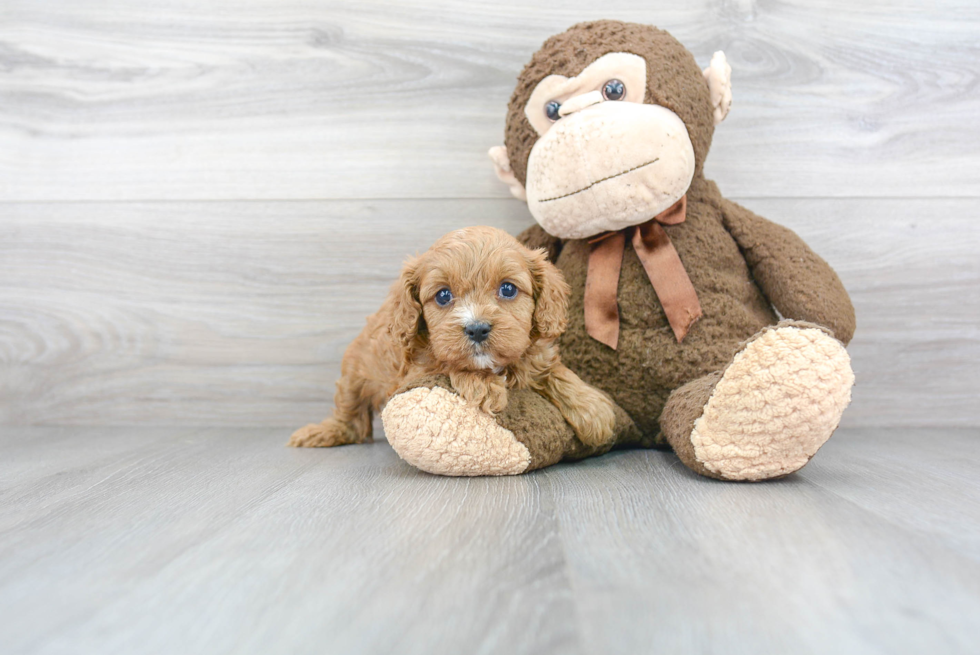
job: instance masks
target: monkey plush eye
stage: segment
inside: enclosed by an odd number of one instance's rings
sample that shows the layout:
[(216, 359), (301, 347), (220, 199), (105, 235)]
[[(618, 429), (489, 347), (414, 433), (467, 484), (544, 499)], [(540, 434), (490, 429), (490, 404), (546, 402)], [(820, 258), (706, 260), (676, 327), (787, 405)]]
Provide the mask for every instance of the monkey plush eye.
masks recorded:
[(503, 282), (500, 286), (498, 292), (501, 298), (508, 299), (512, 299), (516, 297), (518, 293), (518, 289), (513, 283), (507, 282)]
[(435, 300), (438, 306), (444, 307), (449, 304), (453, 299), (453, 295), (450, 289), (444, 288), (438, 291), (435, 296)]
[(625, 86), (623, 82), (617, 79), (613, 79), (608, 81), (607, 81), (602, 90), (603, 97), (607, 100), (616, 101), (623, 99), (625, 95)]
[(556, 121), (560, 118), (559, 111), (561, 105), (558, 101), (552, 100), (545, 105), (545, 112), (548, 119), (552, 121)]

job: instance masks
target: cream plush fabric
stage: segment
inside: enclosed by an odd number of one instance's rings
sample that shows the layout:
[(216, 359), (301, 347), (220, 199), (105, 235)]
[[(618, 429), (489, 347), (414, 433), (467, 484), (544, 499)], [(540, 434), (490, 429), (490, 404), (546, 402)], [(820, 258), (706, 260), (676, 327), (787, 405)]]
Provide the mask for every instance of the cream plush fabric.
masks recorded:
[(695, 457), (711, 472), (730, 480), (761, 480), (788, 474), (804, 466), (835, 430), (850, 399), (854, 377), (847, 352), (839, 341), (817, 328), (782, 327), (766, 331), (737, 354), (714, 389), (701, 417), (696, 421), (690, 437)]
[(586, 238), (607, 230), (614, 231), (643, 222), (667, 209), (683, 196), (691, 183), (695, 168), (695, 154), (684, 124), (674, 112), (659, 106), (625, 102), (602, 102), (562, 118), (532, 148), (528, 162), (527, 202), (532, 215), (548, 233), (561, 238)]
[(513, 433), (500, 426), (491, 416), (468, 404), (456, 394), (439, 387), (431, 388), (419, 387), (393, 397), (382, 412), (383, 425), (389, 442), (402, 459), (421, 470), (434, 474), (454, 476), (512, 475), (524, 472), (530, 464), (531, 456), (527, 448), (514, 437)]
[(709, 66), (702, 72), (708, 84), (713, 112), (714, 125), (721, 123), (726, 117), (730, 110), (732, 102), (731, 79), (732, 70), (723, 51), (715, 51)]

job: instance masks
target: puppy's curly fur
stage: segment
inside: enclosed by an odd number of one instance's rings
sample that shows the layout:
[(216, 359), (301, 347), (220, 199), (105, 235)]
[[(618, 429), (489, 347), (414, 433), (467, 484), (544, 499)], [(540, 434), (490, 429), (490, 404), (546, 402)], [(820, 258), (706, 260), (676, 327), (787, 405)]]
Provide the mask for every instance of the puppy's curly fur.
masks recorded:
[(447, 373), (455, 389), (465, 400), (492, 414), (505, 409), (508, 388), (533, 388), (554, 403), (584, 443), (595, 446), (604, 444), (613, 438), (614, 411), (609, 397), (585, 383), (561, 363), (556, 340), (565, 329), (569, 287), (543, 250), (531, 251), (506, 232), (492, 227), (473, 227), (454, 231), (440, 238), (426, 253), (408, 261), (379, 311), (368, 318), (366, 327), (345, 351), (332, 417), (294, 432), (290, 446), (323, 447), (366, 442), (372, 439), (372, 415), (407, 381), (429, 373)]

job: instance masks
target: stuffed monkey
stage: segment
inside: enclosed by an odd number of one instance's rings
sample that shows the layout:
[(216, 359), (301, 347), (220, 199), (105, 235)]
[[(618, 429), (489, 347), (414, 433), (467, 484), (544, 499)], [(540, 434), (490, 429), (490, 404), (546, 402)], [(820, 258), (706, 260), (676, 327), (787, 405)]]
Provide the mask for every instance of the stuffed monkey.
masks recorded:
[(583, 23), (547, 40), (521, 73), (508, 107), (504, 144), (489, 151), (499, 177), (527, 205), (537, 224), (518, 237), (529, 247), (546, 249), (571, 286), (568, 326), (559, 343), (564, 363), (584, 380), (607, 393), (617, 404), (616, 441), (599, 447), (580, 443), (552, 406), (531, 391), (515, 391), (505, 411), (493, 418), (461, 403), (445, 379), (417, 380), (392, 399), (382, 415), (388, 440), (406, 461), (435, 474), (519, 474), (561, 461), (601, 454), (616, 446), (670, 447), (693, 472), (724, 480), (762, 480), (784, 476), (803, 467), (832, 434), (849, 402), (854, 378), (845, 348), (855, 329), (854, 309), (836, 273), (795, 234), (726, 199), (702, 173), (715, 126), (725, 119), (731, 105), (730, 68), (720, 51), (702, 71), (691, 53), (667, 32), (648, 26), (611, 21)]

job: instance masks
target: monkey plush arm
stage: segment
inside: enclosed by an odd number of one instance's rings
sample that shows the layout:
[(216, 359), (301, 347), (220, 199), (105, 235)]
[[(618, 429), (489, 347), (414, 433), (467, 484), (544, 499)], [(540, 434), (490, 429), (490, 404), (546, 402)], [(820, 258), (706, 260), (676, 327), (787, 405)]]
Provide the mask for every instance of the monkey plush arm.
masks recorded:
[(855, 313), (851, 301), (838, 276), (828, 264), (808, 247), (801, 238), (789, 229), (771, 222), (733, 202), (723, 199), (721, 205), (724, 225), (740, 247), (758, 285), (773, 305), (784, 317), (811, 322), (830, 328), (838, 339), (846, 345), (852, 338), (855, 328)]
[(539, 225), (536, 224), (523, 231), (516, 237), (522, 244), (531, 249), (543, 249), (547, 252), (549, 261), (555, 264), (562, 248), (562, 240), (549, 234)]

